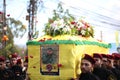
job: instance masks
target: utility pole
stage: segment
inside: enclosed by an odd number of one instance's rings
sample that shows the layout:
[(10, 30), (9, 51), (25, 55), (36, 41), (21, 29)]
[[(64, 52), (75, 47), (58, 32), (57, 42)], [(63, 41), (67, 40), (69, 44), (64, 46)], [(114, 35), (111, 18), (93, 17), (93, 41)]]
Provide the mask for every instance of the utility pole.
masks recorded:
[(37, 14), (38, 6), (41, 5), (40, 7), (42, 8), (43, 6), (43, 1), (41, 0), (29, 0), (28, 10), (27, 8), (28, 15), (26, 16), (26, 20), (28, 20), (28, 31), (29, 29), (28, 34), (28, 40), (32, 40), (32, 38), (34, 38), (36, 31), (36, 26), (37, 20), (36, 22), (37, 16)]
[(5, 49), (6, 47), (6, 42), (8, 39), (8, 37), (6, 35), (7, 26), (6, 21), (6, 0), (3, 0), (3, 17), (2, 21), (3, 19), (2, 30), (2, 35), (3, 35), (2, 39), (3, 43), (2, 41), (4, 47), (5, 53), (4, 54), (6, 58), (7, 56), (7, 54)]
[(3, 0), (3, 29), (6, 25), (6, 0)]
[(6, 19), (6, 0), (4, 0), (3, 3), (3, 13), (4, 11), (3, 16), (3, 35), (6, 35), (7, 26)]
[(29, 3), (27, 11), (29, 15), (27, 16), (26, 17), (26, 21), (27, 19), (29, 23), (28, 26), (29, 31), (28, 34), (28, 40), (31, 40), (32, 39), (36, 28), (34, 27), (36, 27), (36, 23), (37, 13), (37, 1), (39, 0), (30, 0)]

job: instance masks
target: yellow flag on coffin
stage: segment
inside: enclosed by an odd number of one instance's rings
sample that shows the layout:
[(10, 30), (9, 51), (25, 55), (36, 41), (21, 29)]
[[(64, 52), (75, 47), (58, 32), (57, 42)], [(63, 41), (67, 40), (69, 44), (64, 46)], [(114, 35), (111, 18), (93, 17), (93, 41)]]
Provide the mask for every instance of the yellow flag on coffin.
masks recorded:
[[(71, 80), (77, 78), (78, 76), (81, 72), (80, 68), (80, 64), (83, 54), (87, 53), (88, 54), (92, 55), (92, 54), (97, 52), (98, 53), (109, 53), (110, 44), (103, 42), (101, 42), (93, 38), (89, 37), (85, 38), (86, 37), (66, 35), (55, 36), (57, 37), (47, 36), (48, 35), (41, 37), (32, 41), (28, 41), (27, 43), (28, 53), (28, 60), (29, 58), (28, 65), (29, 65), (27, 71), (28, 75), (31, 80)], [(51, 54), (52, 52), (52, 55), (50, 56), (47, 55)]]
[(118, 48), (119, 44), (119, 33), (120, 32), (116, 31), (115, 34), (116, 45)]

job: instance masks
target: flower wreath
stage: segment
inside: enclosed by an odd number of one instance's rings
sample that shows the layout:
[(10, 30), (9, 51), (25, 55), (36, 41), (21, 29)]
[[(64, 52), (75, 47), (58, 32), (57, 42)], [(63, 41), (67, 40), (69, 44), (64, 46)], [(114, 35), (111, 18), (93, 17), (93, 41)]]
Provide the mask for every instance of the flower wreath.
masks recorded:
[(45, 28), (44, 31), (46, 35), (54, 36), (61, 35), (80, 35), (84, 37), (91, 37), (89, 36), (93, 37), (94, 31), (91, 25), (83, 20), (84, 19), (76, 20), (75, 17), (70, 14), (69, 15), (69, 10), (63, 10), (62, 5), (60, 4), (58, 4), (58, 6), (57, 10), (54, 10), (53, 13), (53, 17), (48, 20), (48, 23), (45, 24)]
[(72, 21), (67, 21), (67, 23), (64, 19), (60, 19), (54, 20), (50, 19), (46, 25), (45, 30), (44, 30), (46, 35), (54, 36), (61, 35), (80, 35), (84, 37), (91, 37), (89, 36), (93, 37), (94, 35), (94, 31), (92, 27), (91, 25), (90, 27), (90, 24), (81, 19), (82, 20), (74, 21), (76, 20)]

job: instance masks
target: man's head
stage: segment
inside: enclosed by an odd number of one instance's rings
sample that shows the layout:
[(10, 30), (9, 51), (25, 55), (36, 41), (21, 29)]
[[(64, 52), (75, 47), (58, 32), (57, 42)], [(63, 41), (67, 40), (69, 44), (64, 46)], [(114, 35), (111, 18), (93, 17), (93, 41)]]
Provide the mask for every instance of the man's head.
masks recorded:
[(94, 52), (93, 57), (95, 61), (95, 67), (101, 67), (102, 63), (102, 58), (101, 54), (97, 53), (95, 53)]
[(109, 54), (108, 57), (108, 68), (113, 68), (114, 66), (114, 56)]
[(115, 67), (120, 66), (120, 54), (118, 53), (112, 53), (112, 54), (114, 57), (114, 66), (117, 66)]
[(17, 63), (17, 59), (18, 55), (16, 54), (11, 54), (11, 63), (12, 65), (16, 65)]
[(95, 61), (90, 55), (86, 54), (85, 55), (81, 60), (81, 66), (80, 66), (82, 73), (84, 73), (91, 72), (93, 69), (95, 62)]
[(108, 58), (107, 54), (101, 54), (102, 56), (102, 67), (107, 68), (108, 62)]
[(11, 67), (10, 60), (7, 59), (5, 62), (6, 63), (6, 67)]
[(0, 57), (0, 69), (4, 69), (5, 67), (5, 57), (1, 56)]

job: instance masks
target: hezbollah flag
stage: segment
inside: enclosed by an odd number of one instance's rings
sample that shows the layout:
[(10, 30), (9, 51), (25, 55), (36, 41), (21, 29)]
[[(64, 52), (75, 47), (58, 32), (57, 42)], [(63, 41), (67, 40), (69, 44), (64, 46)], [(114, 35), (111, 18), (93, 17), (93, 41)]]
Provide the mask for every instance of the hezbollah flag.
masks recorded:
[(85, 38), (80, 36), (76, 36), (64, 35), (53, 37), (47, 35), (27, 42), (28, 54), (29, 60), (28, 64), (28, 68), (27, 73), (28, 73), (31, 80), (68, 80), (76, 78), (79, 73), (80, 75), (80, 60), (82, 56), (82, 54), (86, 53), (91, 55), (96, 52), (99, 53), (105, 53), (105, 54), (109, 53), (110, 44), (98, 41), (93, 38), (89, 37), (90, 38)]

